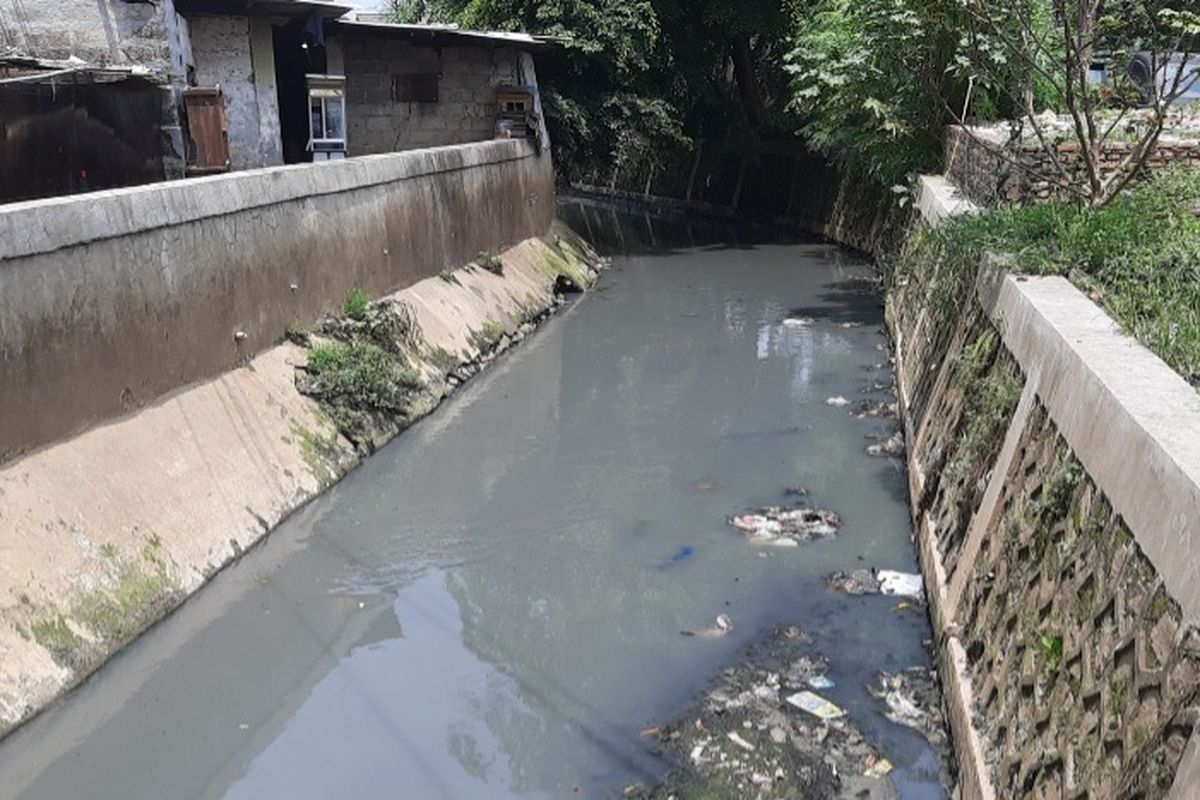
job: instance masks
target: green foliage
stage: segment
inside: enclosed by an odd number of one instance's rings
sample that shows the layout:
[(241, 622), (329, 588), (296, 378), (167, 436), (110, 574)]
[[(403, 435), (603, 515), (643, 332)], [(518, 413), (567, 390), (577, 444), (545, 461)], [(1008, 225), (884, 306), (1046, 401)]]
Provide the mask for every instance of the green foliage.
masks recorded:
[(1067, 276), (1111, 313), (1124, 330), (1144, 344), (1195, 385), (1200, 386), (1200, 219), (1194, 211), (1200, 203), (1200, 171), (1167, 172), (1119, 197), (1107, 207), (1089, 208), (1053, 203), (1020, 208), (1002, 208), (918, 233), (895, 265), (894, 281), (907, 281), (916, 301), (924, 300), (939, 318), (952, 313), (967, 297), (983, 253), (989, 251), (1009, 255), (1021, 273)]
[(372, 301), (371, 295), (361, 288), (355, 287), (348, 292), (342, 308), (342, 316), (348, 319), (360, 322), (364, 320)]
[(811, 148), (852, 169), (861, 170), (885, 185), (904, 183), (912, 170), (932, 168), (938, 162), (943, 115), (938, 97), (948, 58), (942, 3), (919, 0), (882, 0), (866, 3), (855, 0), (819, 0), (800, 17), (794, 47), (788, 57), (787, 69), (792, 77), (792, 106), (806, 119), (801, 131)]
[(1055, 673), (1063, 664), (1063, 640), (1061, 636), (1044, 633), (1040, 636), (1039, 647), (1042, 658), (1048, 670)]
[(369, 342), (356, 341), (352, 343), (334, 342), (319, 345), (308, 352), (307, 371), (319, 384), (318, 394), (335, 402), (344, 402), (374, 410), (398, 413), (404, 411), (406, 391), (419, 387), (420, 379), (415, 370), (400, 365), (396, 356)]

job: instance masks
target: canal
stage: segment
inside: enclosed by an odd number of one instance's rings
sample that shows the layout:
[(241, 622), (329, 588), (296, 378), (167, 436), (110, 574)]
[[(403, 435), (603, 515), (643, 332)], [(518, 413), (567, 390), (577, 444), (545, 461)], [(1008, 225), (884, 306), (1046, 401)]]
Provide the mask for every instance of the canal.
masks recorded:
[[(0, 744), (0, 796), (22, 798), (519, 798), (611, 797), (630, 783), (654, 784), (669, 768), (638, 732), (687, 710), (715, 674), (761, 633), (784, 622), (813, 634), (837, 686), (824, 692), (896, 767), (890, 777), (902, 798), (941, 798), (938, 758), (918, 732), (890, 723), (864, 687), (878, 672), (928, 664), (928, 618), (888, 597), (846, 597), (825, 588), (829, 572), (871, 566), (916, 572), (901, 461), (867, 456), (865, 446), (891, 432), (894, 421), (855, 418), (827, 398), (886, 400), (890, 376), (879, 291), (867, 262), (827, 244), (748, 235), (731, 229), (685, 226), (573, 205), (563, 213), (616, 256), (596, 288), (281, 528), (58, 705)], [(730, 516), (786, 500), (785, 490), (803, 487), (812, 506), (836, 511), (844, 521), (838, 537), (790, 548), (755, 548), (726, 523)], [(682, 637), (679, 632), (709, 626), (720, 613), (733, 619), (733, 632), (722, 638)]]

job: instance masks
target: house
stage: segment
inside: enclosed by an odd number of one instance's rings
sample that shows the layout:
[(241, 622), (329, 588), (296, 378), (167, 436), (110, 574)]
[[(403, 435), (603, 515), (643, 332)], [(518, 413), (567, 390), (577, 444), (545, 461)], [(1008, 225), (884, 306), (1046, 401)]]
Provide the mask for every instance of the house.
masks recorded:
[(322, 0), (113, 0), (0, 0), (0, 203), (208, 174), (480, 141), (498, 136), (530, 135), (544, 142), (533, 55), (550, 45), (526, 34), (466, 31), (447, 26), (389, 24), (370, 17), (359, 20), (351, 7)]

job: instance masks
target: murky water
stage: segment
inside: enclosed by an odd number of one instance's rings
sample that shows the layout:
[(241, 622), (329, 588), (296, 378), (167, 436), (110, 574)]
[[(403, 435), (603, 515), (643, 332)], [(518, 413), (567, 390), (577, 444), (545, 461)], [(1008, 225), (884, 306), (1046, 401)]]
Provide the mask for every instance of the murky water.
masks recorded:
[[(827, 693), (898, 767), (892, 776), (906, 797), (938, 797), (938, 763), (919, 735), (887, 722), (861, 686), (878, 670), (925, 664), (928, 621), (885, 598), (849, 599), (824, 589), (827, 572), (864, 565), (915, 570), (900, 466), (864, 455), (865, 436), (885, 432), (888, 422), (855, 420), (824, 402), (834, 394), (857, 400), (887, 376), (879, 299), (863, 289), (870, 268), (828, 245), (739, 242), (732, 233), (670, 230), (593, 211), (576, 219), (598, 238), (623, 242), (627, 251), (592, 293), (312, 505), (54, 709), (0, 745), (0, 795), (30, 798), (606, 797), (633, 781), (653, 782), (666, 769), (637, 735), (647, 723), (668, 721), (691, 703), (711, 675), (757, 633), (778, 622), (798, 623), (818, 636), (839, 686)], [(813, 505), (838, 511), (846, 521), (841, 537), (791, 550), (755, 550), (725, 524), (727, 515), (782, 499), (785, 487), (807, 486)], [(731, 615), (737, 628), (726, 640), (686, 639), (679, 630), (709, 625), (719, 612)], [(781, 325), (792, 311), (817, 319), (810, 328)]]

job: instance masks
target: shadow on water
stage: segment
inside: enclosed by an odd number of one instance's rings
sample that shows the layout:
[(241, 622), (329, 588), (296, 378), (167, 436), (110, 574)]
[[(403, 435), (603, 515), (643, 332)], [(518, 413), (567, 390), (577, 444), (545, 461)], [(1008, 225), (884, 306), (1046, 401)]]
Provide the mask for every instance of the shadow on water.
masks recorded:
[(839, 249), (815, 236), (802, 234), (779, 227), (728, 219), (693, 219), (681, 214), (657, 214), (650, 211), (622, 208), (583, 198), (569, 196), (561, 197), (558, 203), (559, 217), (577, 232), (588, 239), (602, 254), (610, 256), (667, 255), (686, 250), (714, 254), (751, 251), (765, 244), (792, 245), (809, 245), (841, 253)]

